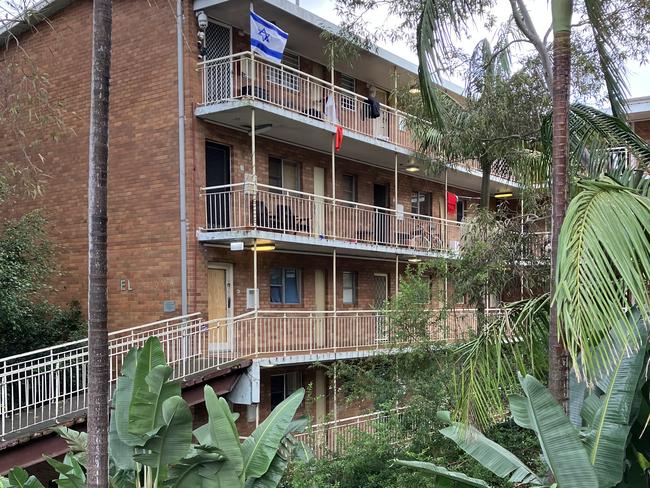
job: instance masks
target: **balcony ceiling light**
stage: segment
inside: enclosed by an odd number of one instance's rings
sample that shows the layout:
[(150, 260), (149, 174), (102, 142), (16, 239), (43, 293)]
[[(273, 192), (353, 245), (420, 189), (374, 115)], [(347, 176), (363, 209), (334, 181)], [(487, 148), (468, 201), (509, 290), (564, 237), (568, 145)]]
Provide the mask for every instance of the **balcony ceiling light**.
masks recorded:
[(513, 192), (502, 192), (494, 194), (496, 195), (493, 196), (498, 199), (505, 199), (513, 197)]
[(415, 95), (419, 94), (420, 93), (420, 89), (418, 85), (414, 85), (409, 89), (409, 93)]
[(406, 171), (410, 173), (414, 173), (420, 171), (419, 167), (416, 163), (415, 159), (411, 158), (408, 164), (405, 168)]
[(276, 246), (274, 242), (269, 240), (257, 240), (256, 243), (256, 247), (255, 245), (251, 247), (252, 250), (256, 248), (258, 252), (259, 251), (272, 251), (276, 249)]
[(408, 262), (411, 263), (417, 263), (421, 262), (421, 259), (415, 256), (412, 256), (414, 257), (408, 258)]

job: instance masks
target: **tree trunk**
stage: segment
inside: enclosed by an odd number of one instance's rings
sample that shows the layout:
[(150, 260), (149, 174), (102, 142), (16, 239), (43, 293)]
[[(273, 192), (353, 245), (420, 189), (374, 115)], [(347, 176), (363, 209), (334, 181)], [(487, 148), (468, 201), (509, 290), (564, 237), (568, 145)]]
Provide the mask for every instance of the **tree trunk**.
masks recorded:
[(490, 186), (492, 165), (491, 161), (486, 161), (480, 160), (480, 165), (482, 172), (481, 188), (480, 203), (480, 207), (484, 209), (489, 209)]
[(107, 188), (109, 109), (109, 85), (111, 48), (112, 0), (94, 0), (93, 11), (91, 98), (89, 141), (88, 208), (88, 394), (87, 430), (88, 434), (87, 484), (89, 488), (108, 487), (108, 468), (109, 388), (110, 383), (107, 323)]
[[(553, 68), (553, 136), (552, 159), (552, 203), (551, 260), (550, 293), (553, 298), (556, 288), (556, 279), (558, 236), (564, 220), (567, 205), (568, 179), (568, 117), (571, 61), (570, 28), (554, 33)], [(549, 337), (549, 388), (557, 401), (567, 409), (568, 389), (568, 364), (566, 351), (558, 336), (558, 332), (561, 325), (558, 320), (557, 309), (554, 303), (551, 307)]]

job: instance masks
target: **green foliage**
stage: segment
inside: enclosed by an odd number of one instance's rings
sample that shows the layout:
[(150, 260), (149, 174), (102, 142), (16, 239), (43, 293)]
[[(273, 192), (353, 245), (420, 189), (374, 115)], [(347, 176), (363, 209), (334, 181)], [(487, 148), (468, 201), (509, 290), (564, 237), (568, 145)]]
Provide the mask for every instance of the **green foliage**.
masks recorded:
[[(391, 418), (386, 424), (379, 424), (372, 434), (358, 431), (349, 441), (340, 443), (340, 452), (325, 459), (314, 459), (307, 463), (292, 462), (281, 486), (285, 488), (355, 488), (359, 487), (380, 488), (412, 488), (416, 486), (425, 488), (441, 486), (426, 473), (414, 471), (406, 467), (395, 465), (394, 459), (424, 459), (437, 465), (445, 464), (450, 471), (461, 471), (470, 477), (484, 480), (492, 487), (498, 488), (512, 486), (478, 464), (451, 441), (436, 431), (443, 425), (437, 420), (432, 419), (429, 412), (414, 411), (409, 408), (402, 419)], [(522, 460), (534, 469), (539, 469), (539, 451), (534, 434), (510, 423), (491, 427), (488, 433), (494, 440), (518, 453)]]
[[(164, 352), (158, 338), (150, 337), (142, 349), (134, 349), (126, 356), (113, 400), (114, 413), (111, 417), (109, 437), (110, 485), (116, 488), (138, 487), (149, 488), (165, 486), (179, 488), (221, 487), (225, 488), (246, 487), (273, 488), (277, 486), (287, 466), (289, 460), (297, 451), (298, 444), (291, 434), (305, 429), (306, 421), (291, 421), (304, 396), (304, 390), (299, 389), (274, 409), (266, 420), (241, 445), (234, 422), (236, 418), (223, 398), (218, 398), (210, 386), (205, 386), (205, 399), (209, 420), (207, 424), (193, 431), (191, 410), (180, 394), (180, 385), (169, 381), (171, 370), (166, 363)], [(59, 473), (58, 485), (64, 488), (81, 488), (85, 486), (87, 434), (63, 427), (56, 431), (68, 443), (70, 450), (63, 461), (48, 459), (49, 464)], [(3, 488), (25, 487), (38, 488), (21, 468), (11, 470), (7, 479), (0, 479)], [(145, 413), (150, 416), (149, 423), (145, 423)], [(191, 444), (194, 436), (199, 444)]]
[[(514, 420), (522, 428), (531, 430), (536, 434), (543, 454), (543, 458), (558, 487), (592, 487), (639, 486), (648, 468), (647, 458), (636, 448), (647, 441), (629, 436), (631, 426), (636, 422), (643, 396), (643, 368), (647, 359), (647, 348), (645, 340), (642, 350), (632, 355), (623, 347), (619, 347), (619, 366), (601, 376), (600, 387), (587, 397), (582, 410), (583, 424), (579, 432), (547, 389), (531, 375), (519, 377), (524, 395), (511, 395), (510, 408)], [(546, 486), (546, 482), (510, 451), (487, 438), (471, 426), (452, 422), (451, 426), (441, 430), (442, 434), (454, 441), (458, 446), (491, 471), (513, 483), (534, 486)], [(440, 475), (439, 466), (425, 463), (416, 467)], [(450, 422), (449, 412), (440, 412), (440, 417)]]
[[(522, 233), (522, 216), (511, 216), (504, 207), (494, 211), (480, 209), (469, 219), (462, 240), (462, 251), (457, 259), (448, 261), (447, 276), (449, 282), (454, 284), (454, 294), (450, 299), (451, 303), (457, 303), (464, 297), (470, 306), (479, 307), (483, 304), (486, 295), (501, 297), (515, 289), (518, 295), (521, 284), (525, 295), (532, 295), (540, 289), (546, 289), (548, 281), (548, 255), (543, 245), (538, 245), (533, 227), (526, 223), (526, 232)], [(531, 220), (535, 218), (531, 214), (527, 214)]]
[(454, 415), (465, 423), (472, 422), (484, 428), (507, 416), (506, 395), (520, 391), (518, 373), (531, 374), (542, 378), (546, 376), (548, 364), (547, 355), (549, 310), (548, 293), (533, 299), (514, 303), (505, 308), (503, 315), (487, 323), (473, 339), (457, 347), (458, 371), (454, 378)]
[(18, 219), (6, 219), (0, 223), (0, 358), (84, 337), (85, 326), (80, 307), (76, 302), (64, 309), (47, 302), (42, 296), (48, 288), (45, 283), (54, 276), (53, 253), (45, 231), (45, 221), (38, 212), (31, 212)]
[(578, 375), (585, 375), (590, 384), (598, 373), (616, 361), (615, 348), (608, 331), (614, 326), (617, 335), (631, 351), (637, 351), (640, 346), (636, 324), (627, 320), (627, 309), (631, 299), (646, 322), (650, 316), (650, 302), (647, 282), (650, 272), (650, 199), (629, 188), (622, 186), (607, 176), (595, 181), (585, 181), (580, 184), (582, 190), (571, 202), (559, 237), (557, 287), (556, 296), (561, 336), (569, 352)]

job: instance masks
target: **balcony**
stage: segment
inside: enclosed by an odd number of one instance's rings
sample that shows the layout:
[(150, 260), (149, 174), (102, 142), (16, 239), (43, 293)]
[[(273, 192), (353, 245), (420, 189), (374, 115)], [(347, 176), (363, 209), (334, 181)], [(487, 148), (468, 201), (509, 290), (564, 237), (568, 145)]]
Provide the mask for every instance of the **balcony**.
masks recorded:
[(280, 241), (313, 245), (325, 245), (351, 249), (360, 249), (401, 253), (408, 255), (457, 252), (460, 246), (464, 223), (384, 208), (260, 184), (239, 183), (225, 186), (202, 188), (205, 205), (205, 225), (199, 232), (199, 240), (205, 242), (253, 237), (269, 238)]
[[(173, 378), (182, 382), (202, 376), (206, 373), (253, 359), (290, 363), (333, 357), (360, 357), (389, 349), (398, 339), (389, 319), (384, 313), (372, 310), (353, 311), (265, 311), (251, 312), (236, 317), (205, 321), (198, 313), (113, 332), (109, 334), (110, 392), (114, 390), (124, 358), (133, 347), (141, 347), (149, 337), (156, 336), (161, 341), (169, 363), (173, 368)], [(84, 416), (87, 405), (87, 384), (88, 352), (87, 339), (77, 341), (0, 359), (0, 442), (39, 432), (63, 422)], [(476, 310), (466, 309), (445, 312), (429, 329), (430, 339), (443, 342), (457, 341), (468, 337), (477, 327)], [(488, 312), (493, 315), (501, 313), (497, 308)]]
[[(253, 57), (249, 51), (236, 54), (199, 63), (202, 83), (202, 102), (196, 111), (196, 116), (251, 132), (250, 116), (247, 112), (248, 107), (254, 106), (263, 110), (257, 117), (256, 126), (261, 127), (276, 139), (297, 143), (325, 151), (331, 151), (331, 137), (323, 137), (323, 129), (331, 134), (335, 131), (333, 122), (326, 117), (325, 106), (328, 97), (332, 97), (337, 111), (339, 125), (344, 129), (345, 141), (339, 155), (383, 165), (393, 169), (395, 152), (401, 164), (406, 164), (408, 158), (417, 148), (409, 129), (409, 121), (414, 117), (396, 108), (381, 104), (379, 117), (371, 118), (370, 107), (367, 98), (309, 74), (287, 66)], [(478, 162), (469, 160), (453, 164), (453, 168), (476, 177), (481, 175)], [(495, 169), (493, 176), (503, 184), (512, 185), (509, 177)], [(314, 126), (313, 131), (305, 127), (304, 123)]]

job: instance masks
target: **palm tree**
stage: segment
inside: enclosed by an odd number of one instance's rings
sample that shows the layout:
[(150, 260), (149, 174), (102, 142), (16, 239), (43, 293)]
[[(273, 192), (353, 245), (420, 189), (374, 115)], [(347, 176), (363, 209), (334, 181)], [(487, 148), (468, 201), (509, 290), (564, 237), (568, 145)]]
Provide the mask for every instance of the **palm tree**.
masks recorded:
[[(557, 266), (557, 247), (559, 231), (564, 220), (568, 198), (567, 193), (569, 188), (568, 175), (568, 124), (571, 60), (571, 45), (570, 41), (573, 0), (552, 0), (553, 28), (554, 39), (553, 50), (553, 75), (552, 98), (553, 102), (552, 119), (552, 159), (551, 182), (552, 193), (551, 204), (551, 277), (555, 277)], [(568, 376), (566, 353), (563, 346), (559, 341), (557, 308), (552, 300), (549, 324), (549, 371), (548, 382), (549, 388), (556, 400), (566, 403)], [(555, 282), (551, 279), (550, 294), (553, 298), (555, 291)]]
[[(542, 132), (542, 139), (552, 140), (552, 163), (549, 171), (552, 188), (551, 283), (554, 283), (557, 266), (557, 250), (558, 236), (565, 215), (569, 188), (568, 179), (572, 169), (568, 162), (571, 153), (576, 167), (591, 157), (586, 143), (580, 140), (580, 130), (572, 132), (569, 127), (575, 126), (590, 133), (599, 133), (597, 139), (611, 142), (619, 137), (621, 133), (602, 133), (581, 107), (575, 110), (569, 104), (569, 95), (571, 64), (571, 21), (573, 10), (573, 0), (552, 0), (553, 26), (553, 78), (548, 77), (549, 55), (549, 45), (541, 40), (522, 0), (510, 0), (514, 20), (522, 35), (537, 49), (545, 74), (545, 78), (553, 101), (552, 130)], [(439, 80), (438, 67), (444, 65), (442, 60), (453, 40), (453, 35), (460, 36), (482, 10), (470, 2), (449, 2), (437, 0), (425, 0), (418, 28), (419, 76), (424, 105), (432, 120), (440, 126), (445, 126), (445, 105), (436, 84)], [(605, 14), (605, 3), (601, 0), (584, 0), (584, 7), (594, 35), (595, 43), (613, 114), (619, 117), (624, 113), (626, 88), (623, 69), (610, 55), (612, 48), (609, 41), (612, 27), (611, 21)], [(558, 401), (565, 402), (568, 373), (566, 355), (557, 337), (562, 327), (557, 321), (557, 308), (552, 304), (549, 326), (549, 387)], [(544, 168), (548, 158), (542, 157), (537, 160), (536, 169)], [(603, 152), (595, 150), (593, 154), (606, 157)], [(580, 153), (569, 150), (575, 147), (581, 147)], [(555, 286), (551, 284), (551, 296), (555, 295)], [(623, 139), (633, 137), (628, 134)]]
[(87, 423), (88, 439), (87, 479), (88, 487), (97, 488), (108, 486), (108, 467), (109, 387), (110, 383), (107, 322), (107, 190), (109, 103), (109, 86), (111, 49), (112, 0), (94, 0), (93, 7), (92, 63), (91, 84), (91, 100), (89, 142), (88, 213), (88, 403)]

